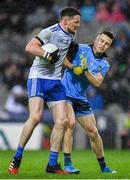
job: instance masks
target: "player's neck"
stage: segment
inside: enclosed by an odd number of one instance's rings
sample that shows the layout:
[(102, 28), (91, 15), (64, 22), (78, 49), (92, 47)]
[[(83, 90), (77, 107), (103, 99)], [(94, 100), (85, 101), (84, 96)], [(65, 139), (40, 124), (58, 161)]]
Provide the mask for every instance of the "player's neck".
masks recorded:
[(66, 24), (65, 25), (64, 21), (61, 21), (59, 24), (63, 30), (67, 33), (68, 33), (68, 30)]
[(101, 53), (97, 52), (93, 45), (92, 46), (92, 50), (95, 57), (98, 58), (102, 57), (104, 53)]

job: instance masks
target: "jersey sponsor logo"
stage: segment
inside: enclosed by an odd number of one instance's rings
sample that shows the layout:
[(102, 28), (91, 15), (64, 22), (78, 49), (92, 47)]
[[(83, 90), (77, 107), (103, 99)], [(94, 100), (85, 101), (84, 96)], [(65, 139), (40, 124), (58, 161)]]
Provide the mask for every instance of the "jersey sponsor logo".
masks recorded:
[(60, 43), (69, 44), (70, 43), (70, 39), (58, 39), (59, 44)]

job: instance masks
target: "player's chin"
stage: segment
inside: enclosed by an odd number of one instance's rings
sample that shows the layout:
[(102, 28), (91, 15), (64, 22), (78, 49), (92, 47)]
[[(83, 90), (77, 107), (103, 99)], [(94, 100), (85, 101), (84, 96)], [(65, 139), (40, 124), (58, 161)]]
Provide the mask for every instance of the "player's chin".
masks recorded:
[(105, 52), (104, 49), (98, 49), (98, 53), (104, 53)]
[(77, 33), (77, 28), (76, 28), (72, 31), (75, 33)]
[(69, 32), (72, 34), (74, 34), (78, 31), (75, 29), (69, 29)]

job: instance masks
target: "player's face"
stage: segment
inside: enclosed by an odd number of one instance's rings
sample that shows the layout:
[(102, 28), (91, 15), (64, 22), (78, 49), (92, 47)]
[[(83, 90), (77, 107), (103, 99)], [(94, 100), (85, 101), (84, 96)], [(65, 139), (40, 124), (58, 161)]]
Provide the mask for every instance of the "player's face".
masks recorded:
[(112, 39), (108, 37), (108, 36), (104, 34), (99, 34), (101, 35), (98, 35), (94, 43), (94, 49), (95, 53), (102, 53), (106, 52), (109, 47), (110, 47), (112, 43)]
[(67, 29), (68, 33), (75, 34), (77, 31), (78, 27), (80, 27), (80, 16), (78, 15), (73, 16), (72, 18), (68, 18), (67, 23)]

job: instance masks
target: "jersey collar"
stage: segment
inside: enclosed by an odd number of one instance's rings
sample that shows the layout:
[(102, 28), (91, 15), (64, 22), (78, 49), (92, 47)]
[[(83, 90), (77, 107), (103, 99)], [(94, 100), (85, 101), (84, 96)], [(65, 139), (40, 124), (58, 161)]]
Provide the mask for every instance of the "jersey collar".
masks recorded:
[(75, 37), (75, 35), (67, 33), (61, 26), (58, 22), (58, 24), (59, 28), (67, 35), (71, 37), (71, 38)]
[(65, 31), (64, 30), (60, 25), (59, 22), (58, 25), (59, 27), (65, 34), (70, 35)]

